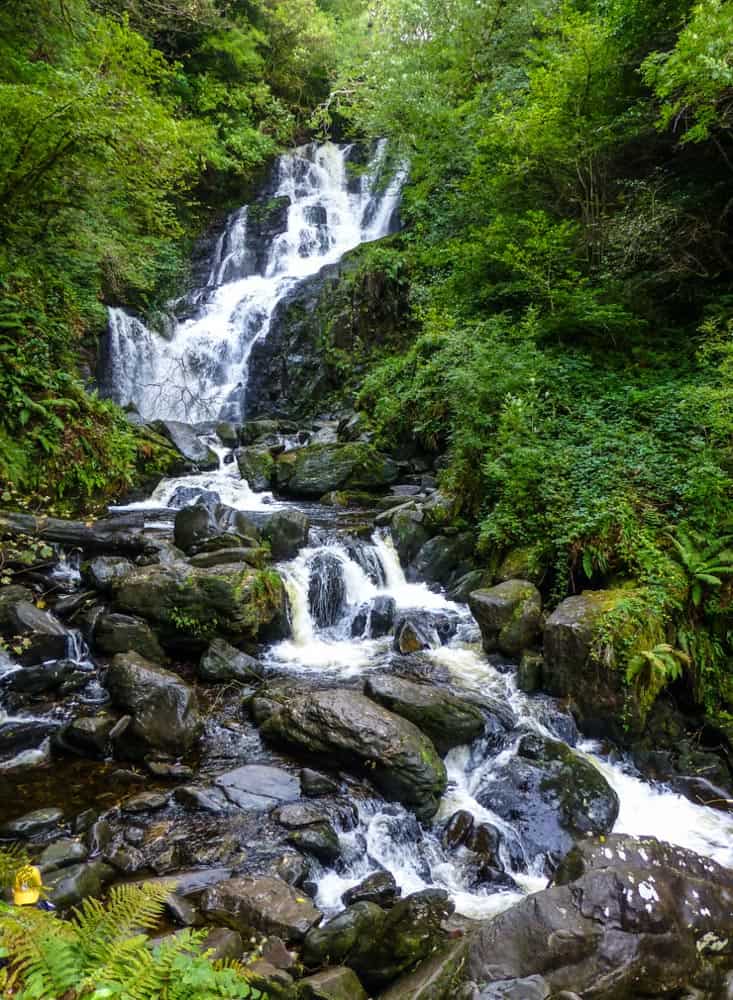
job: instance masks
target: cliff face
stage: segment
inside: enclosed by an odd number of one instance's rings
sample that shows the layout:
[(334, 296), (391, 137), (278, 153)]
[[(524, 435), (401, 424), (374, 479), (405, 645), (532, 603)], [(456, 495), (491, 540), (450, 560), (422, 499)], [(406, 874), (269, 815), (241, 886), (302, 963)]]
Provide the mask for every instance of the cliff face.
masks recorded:
[[(245, 404), (247, 416), (274, 416), (307, 417), (323, 409), (324, 402), (346, 400), (358, 385), (362, 366), (373, 352), (397, 342), (409, 327), (408, 289), (399, 255), (392, 248), (369, 246), (357, 248), (338, 263), (324, 267), (319, 273), (299, 284), (276, 307), (268, 336), (253, 345)], [(393, 258), (401, 263), (395, 267)]]

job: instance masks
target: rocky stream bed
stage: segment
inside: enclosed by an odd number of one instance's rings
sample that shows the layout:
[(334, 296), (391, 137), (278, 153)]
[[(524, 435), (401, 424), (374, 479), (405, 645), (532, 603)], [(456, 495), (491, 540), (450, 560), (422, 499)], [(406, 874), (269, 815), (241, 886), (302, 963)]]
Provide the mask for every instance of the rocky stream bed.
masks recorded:
[[(547, 998), (730, 997), (733, 991), (733, 816), (700, 804), (701, 790), (730, 799), (726, 754), (699, 746), (666, 758), (668, 782), (650, 781), (649, 757), (583, 738), (569, 707), (585, 722), (593, 689), (579, 702), (573, 691), (589, 681), (593, 595), (569, 599), (548, 617), (531, 579), (482, 580), (466, 538), (452, 532), (431, 470), (393, 461), (354, 437), (349, 420), (296, 427), (274, 421), (214, 426), (161, 425), (193, 471), (159, 486), (152, 497), (85, 524), (2, 513), (0, 530), (7, 539), (41, 538), (53, 554), (30, 567), (15, 566), (14, 583), (0, 588), (0, 628), (7, 644), (0, 658), (0, 838), (27, 844), (60, 911), (121, 881), (163, 879), (175, 882), (161, 936), (186, 925), (212, 928), (206, 943), (218, 956), (250, 956), (253, 982), (273, 998), (483, 1000)], [(614, 684), (595, 681), (599, 712)], [(269, 458), (264, 482), (251, 471), (256, 456)], [(683, 762), (696, 754), (697, 774), (684, 774)]]

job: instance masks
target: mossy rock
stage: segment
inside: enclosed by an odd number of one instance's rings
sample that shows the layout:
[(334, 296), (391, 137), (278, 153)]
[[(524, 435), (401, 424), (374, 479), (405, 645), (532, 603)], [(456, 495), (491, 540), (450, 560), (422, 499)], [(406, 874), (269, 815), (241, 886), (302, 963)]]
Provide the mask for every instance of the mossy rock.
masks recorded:
[(236, 457), (241, 476), (255, 492), (263, 492), (271, 488), (276, 462), (269, 451), (255, 446), (251, 446), (238, 449)]
[(217, 634), (234, 640), (253, 639), (285, 634), (287, 630), (287, 600), (284, 585), (279, 575), (273, 570), (258, 570), (241, 563), (204, 568), (194, 567), (183, 562), (139, 568), (123, 579), (114, 590), (116, 607), (145, 618), (153, 623), (164, 645), (189, 640), (204, 643)]
[(472, 592), (468, 599), (470, 609), (480, 628), (485, 651), (490, 653), (498, 651), (508, 656), (517, 657), (526, 649), (533, 645), (540, 636), (542, 603), (540, 594), (535, 585), (528, 581), (515, 579), (504, 582), (493, 587)]
[(366, 491), (383, 489), (396, 482), (399, 474), (398, 467), (394, 461), (368, 444), (361, 442), (350, 442), (309, 446), (278, 456), (275, 474), (276, 484), (280, 491), (291, 496), (316, 499), (331, 491), (343, 490)]
[(588, 735), (611, 738), (624, 743), (642, 731), (646, 715), (634, 690), (627, 686), (625, 680), (626, 665), (635, 652), (652, 648), (664, 638), (663, 625), (653, 609), (646, 604), (643, 590), (622, 589), (586, 592), (566, 598), (547, 619), (544, 630), (544, 661), (543, 675), (545, 690), (557, 697), (568, 698), (581, 729)]

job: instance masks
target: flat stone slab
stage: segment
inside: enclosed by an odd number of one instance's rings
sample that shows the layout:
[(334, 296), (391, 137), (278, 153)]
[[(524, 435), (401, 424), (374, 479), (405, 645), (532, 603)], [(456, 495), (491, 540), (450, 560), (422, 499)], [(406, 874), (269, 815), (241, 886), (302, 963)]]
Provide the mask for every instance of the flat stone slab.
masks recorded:
[(218, 776), (215, 780), (216, 785), (221, 788), (232, 803), (242, 809), (256, 811), (264, 811), (282, 803), (293, 802), (301, 797), (300, 779), (281, 768), (265, 765), (246, 765), (237, 769)]

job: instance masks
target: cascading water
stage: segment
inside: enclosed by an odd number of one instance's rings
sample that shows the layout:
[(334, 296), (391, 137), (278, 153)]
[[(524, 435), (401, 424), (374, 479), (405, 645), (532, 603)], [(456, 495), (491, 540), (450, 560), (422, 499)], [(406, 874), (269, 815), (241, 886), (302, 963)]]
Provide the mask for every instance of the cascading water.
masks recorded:
[(239, 420), (244, 416), (248, 359), (254, 342), (267, 335), (275, 306), (295, 284), (341, 258), (349, 249), (387, 234), (396, 212), (406, 171), (401, 166), (386, 179), (386, 144), (380, 141), (363, 175), (351, 178), (347, 165), (355, 147), (312, 143), (278, 159), (277, 181), (271, 202), (256, 206), (260, 214), (271, 204), (288, 205), (284, 231), (264, 235), (252, 221), (253, 209), (242, 208), (231, 215), (217, 245), (205, 285), (186, 298), (196, 315), (172, 324), (172, 330), (161, 335), (121, 308), (110, 308), (102, 387), (103, 393), (124, 406), (133, 405), (144, 419), (175, 419), (193, 423), (217, 419)]
[[(397, 615), (429, 611), (451, 617), (456, 624), (453, 637), (421, 654), (436, 672), (446, 671), (453, 690), (481, 703), (500, 706), (511, 728), (509, 741), (497, 749), (489, 737), (450, 751), (445, 758), (449, 784), (432, 829), (423, 827), (402, 806), (373, 799), (357, 802), (358, 822), (339, 829), (342, 858), (336, 867), (316, 866), (317, 904), (329, 914), (342, 908), (341, 894), (380, 868), (390, 871), (405, 895), (432, 886), (449, 890), (459, 912), (476, 919), (488, 917), (547, 885), (543, 855), (529, 856), (513, 823), (480, 803), (477, 797), (495, 775), (515, 754), (521, 735), (528, 733), (575, 742), (574, 723), (547, 698), (526, 695), (517, 689), (512, 671), (499, 671), (481, 651), (478, 632), (468, 609), (428, 590), (425, 585), (407, 583), (390, 537), (377, 533), (369, 543), (335, 536), (302, 551), (297, 558), (282, 567), (291, 600), (292, 638), (272, 646), (267, 657), (272, 670), (349, 683), (370, 671), (395, 668), (391, 635), (371, 639), (352, 627), (359, 610), (381, 597), (393, 598)], [(614, 832), (653, 836), (684, 846), (730, 866), (733, 861), (733, 816), (697, 805), (661, 786), (654, 786), (639, 778), (628, 765), (603, 758), (601, 748), (586, 741), (575, 748), (603, 774), (620, 799), (620, 809)], [(500, 859), (508, 879), (487, 885), (477, 871), (475, 854), (463, 847), (448, 849), (441, 840), (440, 828), (458, 809), (471, 813), (476, 824), (489, 824), (501, 833)], [(340, 580), (339, 618), (318, 625), (319, 600), (333, 591), (333, 579)]]

